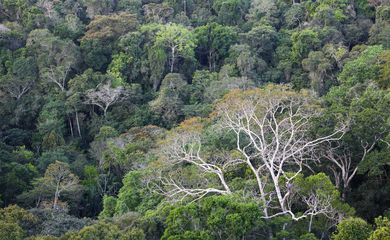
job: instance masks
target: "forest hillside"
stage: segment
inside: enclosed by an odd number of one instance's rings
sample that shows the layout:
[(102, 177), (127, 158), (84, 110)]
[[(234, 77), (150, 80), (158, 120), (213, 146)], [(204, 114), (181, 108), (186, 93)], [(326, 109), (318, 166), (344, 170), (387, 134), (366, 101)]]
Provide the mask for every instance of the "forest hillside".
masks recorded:
[(0, 240), (298, 240), (390, 240), (390, 0), (0, 0)]

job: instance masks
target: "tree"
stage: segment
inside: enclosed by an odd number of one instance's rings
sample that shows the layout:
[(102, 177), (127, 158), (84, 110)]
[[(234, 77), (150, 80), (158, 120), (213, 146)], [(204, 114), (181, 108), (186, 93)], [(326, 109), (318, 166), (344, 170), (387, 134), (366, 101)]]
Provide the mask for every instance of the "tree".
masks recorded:
[(103, 200), (103, 210), (100, 212), (99, 217), (100, 218), (102, 219), (107, 218), (113, 217), (115, 213), (115, 207), (117, 203), (117, 199), (116, 198), (112, 196), (104, 195)]
[[(298, 188), (301, 194), (305, 196), (303, 201), (313, 209), (323, 209), (323, 214), (329, 221), (327, 228), (334, 227), (341, 219), (341, 218), (345, 217), (351, 213), (353, 214), (353, 209), (340, 201), (340, 194), (336, 186), (334, 186), (329, 177), (322, 173), (317, 173), (319, 174), (309, 176), (305, 178), (301, 175), (296, 178), (292, 184)], [(308, 222), (308, 233), (312, 232), (315, 214), (310, 214)]]
[(116, 4), (115, 10), (124, 11), (128, 11), (134, 14), (139, 15), (140, 15), (140, 11), (142, 8), (142, 1), (140, 0), (119, 0)]
[(375, 219), (375, 221), (376, 229), (373, 231), (368, 239), (369, 240), (385, 240), (390, 238), (390, 220), (386, 217), (379, 217)]
[(42, 180), (42, 184), (50, 189), (54, 190), (53, 206), (54, 210), (58, 208), (58, 203), (61, 193), (66, 192), (75, 192), (79, 187), (79, 181), (78, 177), (71, 172), (68, 165), (62, 162), (57, 161), (49, 165), (45, 172), (45, 174)]
[(249, 3), (251, 3), (248, 16), (250, 22), (257, 22), (263, 20), (267, 21), (271, 20), (271, 16), (272, 18), (278, 10), (277, 2), (270, 0), (254, 0)]
[(331, 86), (335, 84), (335, 80), (333, 74), (332, 75), (333, 66), (332, 62), (327, 58), (325, 56), (323, 52), (319, 51), (311, 51), (308, 56), (309, 57), (302, 60), (302, 65), (303, 69), (309, 72), (309, 79), (311, 80), (311, 84), (312, 88), (316, 91), (319, 96), (321, 96), (325, 94)]
[(115, 104), (122, 101), (127, 97), (127, 93), (126, 91), (122, 86), (114, 87), (111, 86), (111, 82), (107, 82), (109, 83), (103, 83), (99, 84), (96, 90), (94, 89), (87, 90), (85, 94), (86, 95), (86, 99), (85, 103), (97, 106), (103, 111), (104, 115), (105, 116), (106, 116), (108, 108), (114, 104)]
[(305, 29), (303, 30), (294, 32), (291, 36), (292, 46), (292, 58), (296, 61), (300, 62), (300, 60), (304, 58), (308, 55), (310, 51), (315, 50), (319, 47), (320, 43), (318, 35), (318, 33), (310, 29)]
[(30, 91), (38, 77), (38, 71), (36, 63), (32, 57), (20, 57), (13, 62), (12, 66), (7, 75), (3, 76), (0, 80), (1, 88), (7, 91), (10, 96), (18, 100), (29, 91)]
[(88, 67), (89, 67), (95, 70), (105, 70), (110, 62), (111, 60), (112, 47), (111, 44), (108, 44), (104, 42), (99, 39), (87, 39), (89, 40), (85, 40), (81, 41), (80, 47), (82, 51), (83, 55), (83, 58)]
[(344, 66), (342, 71), (340, 72), (339, 77), (340, 82), (348, 86), (353, 86), (359, 83), (367, 82), (365, 81), (370, 80), (377, 80), (380, 75), (379, 55), (383, 52), (383, 47), (379, 45), (374, 46), (370, 46), (365, 49), (359, 54), (357, 58), (347, 62)]
[(80, 52), (78, 47), (70, 40), (63, 40), (54, 36), (46, 29), (37, 29), (30, 32), (27, 41), (27, 46), (30, 46), (33, 50), (38, 60), (37, 62), (41, 76), (46, 82), (50, 84), (54, 83), (62, 92), (66, 90), (68, 78), (71, 72), (78, 69), (80, 58)]
[(66, 234), (62, 237), (62, 239), (67, 240), (114, 240), (119, 239), (120, 235), (120, 229), (116, 225), (102, 221), (103, 222), (98, 222), (94, 225), (86, 226), (79, 231), (77, 232), (70, 232)]
[(379, 56), (380, 64), (380, 70), (381, 74), (379, 78), (376, 81), (381, 88), (386, 89), (390, 88), (390, 50), (386, 50)]
[(371, 227), (367, 222), (360, 218), (347, 218), (342, 221), (338, 224), (336, 232), (333, 234), (332, 239), (335, 240), (366, 240), (370, 236), (371, 228)]
[(65, 108), (64, 104), (63, 95), (55, 96), (50, 95), (45, 99), (47, 103), (43, 105), (40, 114), (39, 114), (37, 130), (40, 135), (41, 139), (40, 145), (45, 150), (52, 149), (58, 146), (64, 145), (65, 124), (64, 120), (66, 116), (65, 113)]
[(230, 25), (236, 25), (241, 24), (244, 20), (245, 15), (247, 12), (249, 8), (249, 1), (241, 0), (214, 0), (212, 6), (213, 10), (217, 13), (218, 19), (221, 24)]
[(234, 240), (243, 239), (250, 236), (251, 233), (255, 232), (259, 235), (264, 234), (261, 230), (264, 226), (264, 220), (262, 219), (255, 202), (241, 199), (237, 196), (213, 196), (202, 199), (199, 203), (190, 203), (186, 205), (179, 205), (170, 210), (165, 223), (167, 227), (165, 229), (164, 234), (161, 239), (223, 239)]
[(149, 103), (152, 109), (161, 119), (161, 123), (167, 126), (173, 126), (177, 122), (183, 118), (183, 114), (182, 109), (184, 104), (183, 99), (185, 94), (184, 89), (187, 84), (182, 75), (174, 73), (171, 73), (166, 75), (162, 82), (160, 90), (158, 97)]
[(30, 230), (37, 221), (38, 220), (34, 215), (27, 211), (15, 205), (11, 205), (7, 207), (0, 209), (0, 240), (20, 240), (25, 239), (27, 230)]
[(4, 18), (10, 21), (15, 21), (22, 25), (26, 30), (31, 30), (39, 26), (44, 23), (44, 17), (42, 11), (39, 7), (34, 5), (28, 1), (24, 0), (3, 0), (2, 3), (2, 9), (0, 10), (3, 16), (0, 18)]
[(334, 115), (343, 116), (344, 119), (350, 119), (350, 128), (343, 138), (338, 144), (332, 145), (333, 151), (325, 151), (324, 157), (332, 164), (329, 167), (334, 176), (336, 185), (342, 188), (342, 193), (343, 199), (346, 199), (352, 179), (359, 173), (371, 172), (376, 172), (381, 163), (379, 155), (386, 154), (388, 148), (386, 138), (388, 134), (389, 128), (387, 121), (389, 117), (388, 104), (389, 106), (388, 91), (382, 90), (371, 80), (378, 76), (378, 72), (373, 72), (365, 66), (367, 64), (362, 58), (373, 60), (371, 54), (366, 54), (346, 63), (345, 66), (339, 76), (342, 85), (331, 89), (328, 94), (324, 97), (327, 108), (323, 121), (335, 123)]
[(84, 41), (97, 39), (106, 42), (116, 38), (127, 33), (128, 32), (136, 30), (138, 27), (138, 23), (136, 15), (126, 12), (122, 12), (118, 14), (106, 15), (100, 15), (95, 17), (87, 26), (87, 30), (81, 41)]
[(377, 6), (376, 9), (376, 20), (374, 25), (370, 28), (369, 35), (369, 40), (370, 44), (381, 44), (385, 49), (389, 49), (389, 44), (387, 40), (387, 36), (388, 36), (390, 31), (389, 16), (388, 12), (390, 11), (390, 7), (388, 5), (382, 4), (381, 6)]
[(79, 18), (79, 17), (74, 14), (70, 13), (65, 16), (63, 21), (60, 20), (56, 25), (53, 30), (54, 34), (59, 36), (62, 38), (66, 38), (73, 39), (74, 41), (78, 39), (83, 35), (85, 30), (85, 26)]
[(86, 11), (89, 17), (92, 19), (96, 16), (98, 15), (102, 15), (110, 13), (113, 9), (113, 2), (106, 0), (83, 0), (82, 2), (85, 7), (86, 7)]
[(15, 202), (16, 196), (20, 194), (25, 191), (28, 191), (31, 187), (31, 182), (35, 177), (39, 176), (36, 167), (29, 163), (22, 164), (17, 162), (18, 161), (12, 155), (8, 155), (5, 150), (1, 150), (4, 157), (8, 156), (9, 158), (5, 161), (1, 160), (0, 163), (1, 165), (2, 175), (0, 178), (1, 195), (1, 199), (5, 205)]
[(285, 13), (284, 15), (285, 21), (288, 27), (293, 28), (297, 27), (302, 25), (304, 20), (305, 20), (305, 14), (306, 14), (304, 6), (300, 4), (293, 4)]
[(247, 33), (243, 34), (243, 42), (249, 45), (252, 49), (259, 57), (263, 57), (266, 61), (271, 61), (270, 57), (276, 45), (276, 40), (277, 34), (275, 28), (269, 25), (263, 24), (265, 25), (259, 25), (255, 26)]
[(230, 46), (234, 43), (237, 39), (234, 28), (232, 27), (224, 26), (217, 23), (211, 23), (199, 27), (194, 30), (198, 45), (196, 51), (199, 55), (200, 60), (205, 57), (207, 58), (207, 63), (210, 71), (216, 71), (217, 67), (220, 63), (220, 61), (226, 57)]
[[(199, 170), (199, 174), (206, 174), (217, 179), (218, 185), (198, 184), (197, 188), (193, 188), (169, 176), (162, 178), (162, 184), (168, 186), (168, 191), (164, 191), (167, 197), (173, 197), (177, 200), (188, 196), (198, 199), (211, 193), (226, 195), (230, 195), (232, 190), (225, 176), (227, 168), (243, 164), (251, 171), (258, 186), (254, 194), (261, 200), (265, 219), (288, 214), (292, 219), (297, 220), (320, 214), (327, 214), (334, 211), (326, 204), (313, 205), (311, 201), (305, 201), (311, 197), (303, 195), (296, 196), (305, 203), (306, 210), (302, 213), (295, 213), (291, 205), (294, 201), (293, 190), (293, 183), (307, 165), (319, 159), (316, 149), (323, 143), (339, 141), (347, 129), (343, 122), (336, 130), (329, 134), (316, 137), (310, 134), (310, 121), (320, 114), (320, 110), (313, 99), (307, 92), (299, 93), (292, 92), (285, 87), (278, 87), (271, 85), (261, 89), (256, 89), (244, 91), (234, 90), (225, 96), (216, 107), (216, 114), (224, 129), (231, 131), (236, 135), (236, 154), (232, 157), (217, 159), (209, 159), (202, 154), (201, 124), (195, 120), (188, 120), (179, 127), (168, 140), (164, 150), (166, 159), (173, 164), (187, 163)], [(316, 195), (313, 201), (318, 201)]]
[(156, 22), (161, 24), (166, 23), (170, 20), (174, 12), (174, 9), (166, 4), (162, 3), (161, 4), (157, 3), (150, 3), (143, 5), (143, 7), (142, 8), (147, 22)]
[(194, 49), (196, 45), (195, 40), (193, 33), (181, 25), (171, 23), (171, 24), (164, 25), (156, 35), (155, 40), (155, 44), (157, 47), (166, 48), (169, 50), (170, 72), (173, 73), (175, 64), (178, 58), (190, 58), (190, 59), (194, 57)]
[(313, 3), (309, 3), (311, 9), (311, 16), (315, 19), (321, 21), (322, 24), (326, 26), (329, 25), (335, 25), (347, 19), (352, 15), (354, 14), (352, 13), (348, 13), (347, 11), (349, 2), (346, 0), (342, 0), (335, 2), (331, 0), (327, 0)]
[[(47, 240), (57, 239), (69, 231), (78, 231), (85, 226), (92, 224), (92, 220), (88, 218), (79, 218), (75, 216), (69, 214), (64, 211), (60, 211), (52, 209), (33, 208), (29, 210), (38, 220), (34, 228), (30, 229), (29, 230), (30, 235), (36, 235), (47, 236), (48, 238)], [(38, 240), (42, 240), (39, 237)]]

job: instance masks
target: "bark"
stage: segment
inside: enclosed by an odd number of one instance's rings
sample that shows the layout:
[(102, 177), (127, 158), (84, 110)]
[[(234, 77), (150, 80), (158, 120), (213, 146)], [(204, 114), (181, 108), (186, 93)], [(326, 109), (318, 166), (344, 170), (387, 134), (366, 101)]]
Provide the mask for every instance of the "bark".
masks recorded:
[(72, 121), (70, 117), (68, 115), (68, 120), (71, 134), (72, 138), (74, 137), (73, 126), (72, 125)]
[(171, 52), (171, 61), (170, 72), (172, 73), (174, 69), (175, 55), (175, 47), (172, 47)]
[(79, 137), (82, 137), (81, 132), (79, 120), (78, 115), (78, 111), (76, 111), (76, 121), (78, 133)]

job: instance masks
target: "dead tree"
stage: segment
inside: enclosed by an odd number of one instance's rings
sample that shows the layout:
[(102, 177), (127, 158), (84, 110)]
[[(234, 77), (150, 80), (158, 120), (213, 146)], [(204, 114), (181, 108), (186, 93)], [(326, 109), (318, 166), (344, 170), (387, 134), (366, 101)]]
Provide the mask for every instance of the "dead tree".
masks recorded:
[(105, 117), (110, 106), (114, 105), (114, 104), (124, 100), (127, 96), (126, 91), (122, 86), (113, 88), (110, 83), (105, 83), (107, 84), (102, 84), (97, 87), (97, 89), (91, 89), (86, 91), (86, 101), (83, 103), (94, 105), (99, 107), (103, 111), (104, 115)]
[[(170, 190), (164, 193), (170, 197), (176, 197), (180, 194), (200, 198), (210, 193), (225, 194), (230, 194), (231, 191), (225, 179), (224, 175), (226, 168), (238, 164), (245, 164), (252, 172), (257, 184), (257, 190), (254, 194), (263, 204), (264, 218), (271, 218), (282, 215), (290, 215), (293, 220), (299, 220), (310, 216), (330, 214), (334, 211), (327, 200), (314, 194), (307, 196), (300, 196), (286, 186), (293, 186), (294, 181), (310, 163), (317, 161), (320, 157), (317, 148), (327, 142), (332, 142), (340, 140), (347, 128), (345, 124), (341, 124), (334, 132), (324, 136), (316, 137), (310, 132), (311, 120), (320, 114), (320, 110), (311, 95), (307, 92), (299, 93), (290, 91), (285, 87), (270, 86), (263, 89), (256, 89), (245, 91), (235, 90), (230, 93), (217, 105), (215, 114), (220, 121), (220, 125), (224, 131), (233, 131), (236, 136), (236, 148), (242, 157), (230, 158), (221, 163), (205, 159), (201, 155), (201, 141), (198, 135), (185, 132), (180, 132), (170, 143), (170, 147), (165, 149), (167, 158), (174, 163), (185, 162), (197, 167), (201, 172), (215, 175), (219, 180), (221, 188), (201, 188), (191, 189), (178, 183), (173, 179), (162, 181)], [(293, 213), (292, 205), (297, 199), (306, 205), (307, 209), (302, 214)]]

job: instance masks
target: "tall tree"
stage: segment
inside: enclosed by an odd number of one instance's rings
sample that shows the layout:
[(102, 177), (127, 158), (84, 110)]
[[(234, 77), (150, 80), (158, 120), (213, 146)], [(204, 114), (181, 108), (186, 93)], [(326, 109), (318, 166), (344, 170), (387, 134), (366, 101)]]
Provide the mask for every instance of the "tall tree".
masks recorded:
[(79, 47), (74, 44), (71, 40), (63, 40), (54, 36), (46, 29), (38, 29), (31, 32), (27, 40), (27, 46), (30, 46), (33, 50), (38, 60), (37, 61), (41, 76), (46, 83), (53, 84), (63, 92), (67, 89), (67, 82), (71, 72), (79, 68), (80, 58), (80, 54)]
[[(226, 195), (230, 195), (232, 190), (225, 175), (229, 168), (242, 164), (250, 170), (257, 184), (256, 190), (253, 194), (261, 200), (264, 218), (271, 218), (282, 215), (288, 215), (295, 220), (322, 214), (331, 216), (336, 211), (327, 198), (323, 198), (315, 193), (311, 195), (307, 195), (302, 192), (295, 194), (301, 190), (296, 188), (296, 182), (305, 167), (320, 158), (316, 150), (319, 146), (325, 142), (339, 141), (346, 130), (346, 126), (342, 124), (330, 134), (317, 137), (313, 136), (310, 131), (310, 121), (321, 113), (313, 98), (307, 92), (299, 93), (292, 92), (285, 87), (278, 87), (270, 85), (265, 88), (245, 91), (236, 90), (226, 95), (216, 108), (216, 114), (220, 119), (222, 127), (235, 135), (237, 155), (220, 159), (209, 158), (202, 153), (203, 146), (201, 134), (202, 124), (195, 120), (189, 120), (179, 127), (168, 140), (164, 150), (167, 160), (173, 163), (187, 163), (193, 166), (203, 174), (216, 177), (216, 183), (212, 185), (197, 184), (197, 185), (184, 183), (173, 177), (162, 177), (162, 183), (168, 187), (167, 196), (176, 198), (189, 196), (196, 198), (201, 198), (210, 193)], [(299, 213), (292, 208), (294, 201), (304, 202), (305, 210)]]
[(175, 68), (175, 64), (178, 58), (190, 58), (190, 59), (194, 57), (194, 49), (196, 45), (194, 34), (184, 26), (172, 23), (163, 26), (160, 31), (156, 34), (155, 45), (167, 49), (169, 52), (169, 57), (170, 73), (174, 72)]
[(62, 162), (57, 161), (54, 163), (50, 164), (46, 170), (43, 178), (42, 179), (42, 184), (53, 190), (54, 194), (53, 201), (53, 208), (56, 209), (58, 208), (58, 202), (62, 192), (75, 192), (79, 187), (79, 178), (71, 172), (67, 164)]
[(20, 57), (15, 60), (8, 71), (8, 74), (0, 78), (0, 84), (1, 88), (7, 92), (12, 97), (18, 100), (29, 91), (30, 91), (36, 81), (38, 77), (38, 69), (34, 60), (32, 57)]
[(237, 40), (237, 35), (233, 27), (225, 26), (215, 23), (211, 23), (199, 27), (194, 30), (198, 45), (196, 50), (199, 55), (200, 61), (202, 64), (202, 59), (206, 55), (208, 66), (210, 71), (216, 71), (218, 65), (220, 65), (220, 61), (226, 57), (230, 46)]
[(127, 97), (126, 93), (127, 93), (125, 89), (121, 86), (119, 86), (115, 87), (111, 86), (111, 82), (107, 82), (109, 83), (103, 83), (99, 85), (98, 86), (96, 90), (95, 89), (91, 89), (86, 91), (86, 99), (85, 103), (97, 106), (103, 111), (104, 115), (105, 117), (110, 106), (125, 99)]

